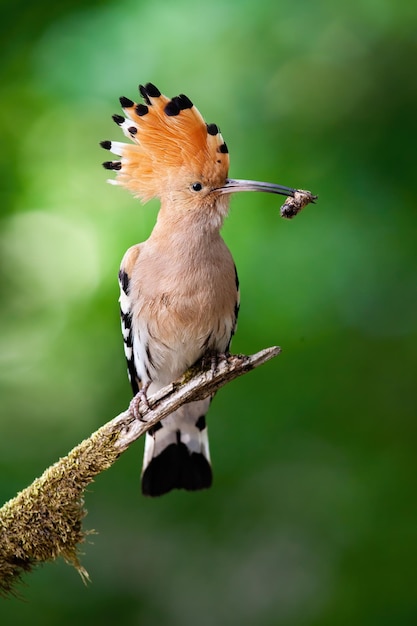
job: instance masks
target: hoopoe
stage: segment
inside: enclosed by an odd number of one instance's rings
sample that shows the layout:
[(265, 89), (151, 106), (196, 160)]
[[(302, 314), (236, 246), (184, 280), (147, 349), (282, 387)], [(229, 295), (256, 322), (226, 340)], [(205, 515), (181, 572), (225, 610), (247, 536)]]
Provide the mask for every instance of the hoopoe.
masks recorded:
[[(128, 249), (123, 258), (119, 274), (121, 321), (127, 367), (133, 395), (141, 389), (151, 394), (176, 379), (203, 356), (227, 353), (236, 327), (239, 305), (239, 281), (232, 256), (219, 232), (228, 211), (230, 194), (239, 191), (263, 191), (292, 197), (297, 190), (268, 183), (228, 178), (229, 160), (228, 148), (216, 124), (207, 124), (189, 98), (182, 94), (171, 99), (163, 95), (151, 82), (138, 88), (145, 103), (136, 103), (123, 96), (119, 100), (126, 116), (114, 115), (113, 119), (133, 144), (103, 140), (101, 146), (122, 158), (102, 164), (107, 169), (117, 171), (117, 178), (107, 182), (125, 187), (144, 202), (154, 197), (160, 199), (160, 208), (155, 227), (147, 240)], [(206, 421), (206, 415), (211, 398), (184, 405), (148, 431), (146, 437), (142, 476), (142, 491), (144, 495), (157, 496), (175, 489), (198, 490), (211, 486), (212, 476)]]

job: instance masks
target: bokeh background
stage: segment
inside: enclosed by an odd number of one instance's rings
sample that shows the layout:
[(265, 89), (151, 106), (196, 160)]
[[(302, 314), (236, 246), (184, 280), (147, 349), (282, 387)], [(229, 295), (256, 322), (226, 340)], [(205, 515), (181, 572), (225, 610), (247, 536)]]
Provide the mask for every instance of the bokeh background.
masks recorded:
[(249, 353), (276, 343), (284, 348), (281, 357), (221, 390), (212, 406), (209, 423), (215, 482), (210, 492), (191, 494), (177, 492), (156, 500), (143, 499), (139, 490), (142, 442), (136, 444), (88, 490), (86, 527), (98, 530), (83, 547), (82, 561), (93, 581), (86, 588), (75, 571), (62, 562), (47, 564), (25, 578), (24, 599), (0, 600), (1, 624), (61, 624), (296, 626), (403, 626), (417, 623), (416, 384), (417, 311), (416, 115), (417, 8), (410, 0), (353, 0), (349, 3), (325, 0), (211, 0), (25, 1), (2, 6), (1, 32), (0, 349), (0, 500), (6, 501), (91, 432), (125, 408), (130, 398), (119, 328), (117, 271), (126, 247), (147, 238), (157, 215), (157, 202), (143, 207), (125, 191), (107, 186), (99, 140), (122, 138), (110, 115), (119, 111), (118, 96), (137, 98), (137, 83), (154, 82), (166, 95), (188, 94), (208, 121), (218, 123), (231, 151), (231, 176), (264, 180), (313, 190), (321, 198), (291, 222), (279, 219), (280, 198), (256, 193), (235, 197), (223, 234), (235, 257), (241, 281), (242, 307), (233, 350)]

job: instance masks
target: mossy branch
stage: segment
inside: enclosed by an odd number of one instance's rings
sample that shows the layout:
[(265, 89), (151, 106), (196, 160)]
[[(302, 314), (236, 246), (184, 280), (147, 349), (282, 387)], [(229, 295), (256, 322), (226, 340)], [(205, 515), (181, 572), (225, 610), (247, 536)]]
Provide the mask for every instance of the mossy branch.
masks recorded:
[(250, 356), (234, 355), (219, 358), (215, 367), (194, 366), (180, 380), (169, 385), (150, 397), (147, 405), (138, 394), (135, 401), (141, 419), (136, 418), (131, 407), (103, 426), (48, 469), (29, 486), (8, 502), (0, 510), (0, 595), (12, 593), (23, 572), (31, 570), (36, 564), (53, 560), (60, 556), (75, 567), (84, 579), (88, 579), (88, 574), (79, 562), (78, 547), (88, 533), (82, 529), (82, 521), (85, 515), (83, 495), (85, 489), (99, 473), (109, 468), (126, 449), (152, 426), (185, 403), (205, 398), (230, 381), (264, 363), (279, 354), (281, 348), (271, 347)]

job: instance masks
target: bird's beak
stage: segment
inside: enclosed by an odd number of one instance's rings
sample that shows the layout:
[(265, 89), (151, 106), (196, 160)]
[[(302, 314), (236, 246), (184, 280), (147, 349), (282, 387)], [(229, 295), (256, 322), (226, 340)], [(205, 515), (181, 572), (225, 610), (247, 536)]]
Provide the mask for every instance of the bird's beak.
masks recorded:
[(231, 179), (227, 179), (224, 186), (221, 187), (215, 190), (223, 194), (245, 191), (251, 191), (264, 192), (294, 197), (294, 195), (297, 190), (292, 188), (271, 183), (254, 181), (254, 180)]
[(261, 182), (251, 180), (231, 179), (226, 179), (224, 186), (216, 189), (215, 191), (221, 194), (225, 194), (243, 191), (252, 191), (265, 192), (287, 196), (287, 199), (280, 209), (281, 216), (285, 218), (290, 219), (297, 215), (307, 204), (316, 202), (317, 196), (306, 190), (296, 189), (271, 183)]

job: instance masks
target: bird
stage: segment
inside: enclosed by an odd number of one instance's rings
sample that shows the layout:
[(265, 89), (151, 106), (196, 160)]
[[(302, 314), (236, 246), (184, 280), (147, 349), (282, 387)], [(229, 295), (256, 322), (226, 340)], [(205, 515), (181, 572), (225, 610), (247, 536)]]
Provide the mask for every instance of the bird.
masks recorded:
[[(239, 310), (239, 281), (232, 255), (219, 232), (228, 213), (231, 194), (242, 191), (260, 191), (294, 197), (295, 189), (271, 183), (228, 178), (229, 152), (218, 126), (205, 120), (189, 98), (183, 94), (170, 98), (162, 94), (152, 82), (138, 87), (143, 102), (136, 102), (124, 96), (119, 101), (125, 115), (115, 114), (113, 119), (130, 143), (106, 140), (100, 146), (120, 158), (102, 163), (105, 169), (118, 173), (107, 182), (127, 189), (144, 203), (153, 198), (159, 198), (160, 206), (155, 225), (148, 239), (129, 248), (122, 258), (119, 274), (121, 323), (128, 374), (133, 394), (152, 394), (175, 380), (200, 359), (228, 353), (236, 327)], [(147, 496), (159, 496), (176, 489), (194, 491), (210, 487), (213, 479), (210, 457), (206, 417), (212, 397), (183, 405), (147, 431), (141, 479), (142, 493)]]

